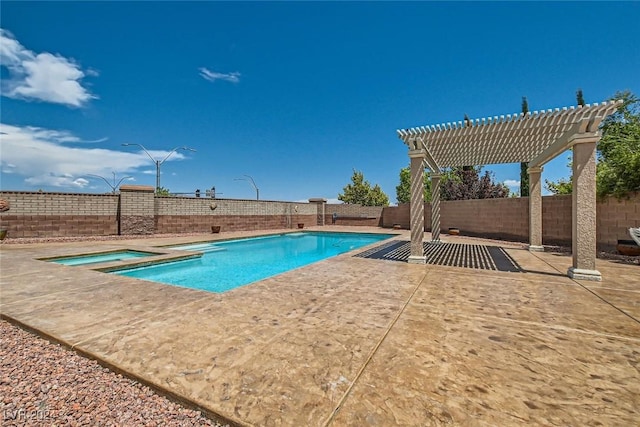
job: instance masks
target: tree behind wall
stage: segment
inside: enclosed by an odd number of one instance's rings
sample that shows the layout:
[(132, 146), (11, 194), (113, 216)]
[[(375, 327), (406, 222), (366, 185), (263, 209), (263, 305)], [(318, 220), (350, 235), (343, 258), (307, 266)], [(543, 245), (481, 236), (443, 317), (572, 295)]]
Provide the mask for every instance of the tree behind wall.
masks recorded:
[(618, 92), (611, 99), (622, 99), (623, 103), (616, 112), (605, 119), (602, 125), (602, 137), (598, 145), (597, 192), (600, 197), (610, 195), (617, 197), (624, 197), (631, 193), (640, 191), (640, 100), (632, 92), (628, 91)]
[[(521, 162), (520, 167), (520, 197), (529, 197), (529, 185), (528, 162)], [(522, 101), (521, 110), (524, 116), (529, 112), (528, 102), (527, 97), (522, 97)]]
[(509, 188), (500, 183), (495, 183), (490, 172), (486, 171), (480, 177), (481, 167), (456, 167), (447, 171), (441, 185), (441, 200), (463, 200), (472, 199), (503, 198), (509, 196)]
[(343, 188), (343, 193), (338, 195), (338, 199), (348, 204), (358, 204), (364, 206), (389, 206), (389, 199), (377, 183), (373, 188), (370, 183), (364, 179), (364, 176), (362, 172), (354, 170), (351, 180), (352, 182)]
[(578, 89), (576, 92), (576, 95), (577, 105), (581, 106), (585, 106), (586, 104), (586, 102), (585, 102), (582, 89)]
[[(398, 203), (409, 203), (411, 196), (410, 171), (410, 167), (400, 169), (400, 182), (398, 186), (396, 186), (396, 197)], [(424, 191), (424, 198), (425, 202), (431, 202), (431, 181), (427, 173), (423, 173)]]
[[(607, 117), (603, 122), (601, 127), (602, 137), (597, 146), (598, 158), (596, 181), (597, 194), (600, 198), (611, 195), (619, 198), (627, 196), (631, 193), (640, 191), (640, 100), (629, 90), (618, 92), (609, 100), (623, 100), (622, 104), (615, 113)], [(555, 182), (545, 180), (545, 188), (554, 194), (572, 194), (572, 175), (568, 179), (563, 178)], [(578, 90), (576, 94), (579, 105), (585, 105), (582, 91)], [(568, 166), (571, 167), (571, 160)]]

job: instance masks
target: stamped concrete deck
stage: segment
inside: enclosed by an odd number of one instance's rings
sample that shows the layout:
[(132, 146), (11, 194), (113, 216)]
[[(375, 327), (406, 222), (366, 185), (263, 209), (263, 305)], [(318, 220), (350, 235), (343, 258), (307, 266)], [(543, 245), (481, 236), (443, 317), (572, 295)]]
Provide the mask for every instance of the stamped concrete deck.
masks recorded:
[[(571, 257), (503, 246), (524, 272), (502, 272), (358, 258), (349, 253), (221, 294), (192, 290), (98, 272), (86, 267), (69, 267), (36, 260), (40, 258), (123, 248), (149, 250), (159, 245), (247, 235), (247, 232), (168, 239), (17, 245), (1, 245), (1, 315), (23, 324), (238, 425), (283, 426), (575, 425), (639, 425), (640, 415), (640, 266), (597, 260), (603, 282), (577, 282), (565, 276)], [(459, 236), (443, 236), (450, 242), (470, 242)], [(354, 231), (389, 231), (358, 228)], [(406, 230), (399, 238), (410, 239)]]

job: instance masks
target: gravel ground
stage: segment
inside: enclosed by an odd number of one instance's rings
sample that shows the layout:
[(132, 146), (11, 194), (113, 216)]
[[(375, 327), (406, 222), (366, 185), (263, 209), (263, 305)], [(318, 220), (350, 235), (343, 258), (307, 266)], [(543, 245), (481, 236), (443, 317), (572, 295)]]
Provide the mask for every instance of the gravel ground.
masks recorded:
[(0, 319), (0, 397), (1, 425), (6, 426), (178, 426), (223, 426), (203, 416), (199, 411), (188, 409), (156, 393), (152, 389), (103, 367), (96, 362), (32, 334)]

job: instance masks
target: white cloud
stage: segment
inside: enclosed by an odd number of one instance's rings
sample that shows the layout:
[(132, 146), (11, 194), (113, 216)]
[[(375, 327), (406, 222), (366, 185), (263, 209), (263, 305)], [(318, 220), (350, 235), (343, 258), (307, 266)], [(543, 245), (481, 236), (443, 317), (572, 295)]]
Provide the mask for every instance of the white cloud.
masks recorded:
[(93, 69), (85, 74), (74, 61), (57, 54), (52, 54), (47, 52), (36, 53), (22, 46), (10, 32), (0, 28), (0, 64), (8, 69), (10, 77), (2, 80), (2, 95), (11, 98), (42, 101), (61, 104), (79, 108), (95, 97), (86, 88), (81, 85), (80, 80), (87, 75), (97, 75)]
[(52, 174), (44, 175), (30, 177), (24, 180), (27, 184), (36, 186), (41, 185), (46, 185), (55, 187), (72, 188), (78, 189), (85, 188), (89, 183), (89, 181), (83, 178), (74, 178), (71, 176), (56, 176)]
[[(87, 175), (97, 175), (110, 178), (113, 172), (120, 174), (135, 171), (139, 168), (148, 168), (151, 160), (144, 151), (129, 152), (100, 148), (89, 148), (65, 145), (85, 142), (69, 132), (32, 127), (21, 127), (0, 123), (0, 144), (3, 155), (0, 164), (1, 172), (24, 176), (26, 184), (35, 185), (47, 185), (55, 187), (83, 188), (88, 185)], [(170, 154), (168, 151), (150, 151), (151, 155), (163, 158)], [(170, 160), (179, 160), (185, 157), (180, 153), (174, 153)]]
[(518, 180), (508, 179), (503, 182), (504, 185), (508, 187), (515, 187), (519, 188), (521, 183), (520, 180)]
[(239, 78), (241, 74), (238, 72), (232, 72), (227, 74), (211, 71), (204, 67), (199, 68), (200, 76), (209, 81), (222, 80), (234, 83), (238, 83), (240, 79)]

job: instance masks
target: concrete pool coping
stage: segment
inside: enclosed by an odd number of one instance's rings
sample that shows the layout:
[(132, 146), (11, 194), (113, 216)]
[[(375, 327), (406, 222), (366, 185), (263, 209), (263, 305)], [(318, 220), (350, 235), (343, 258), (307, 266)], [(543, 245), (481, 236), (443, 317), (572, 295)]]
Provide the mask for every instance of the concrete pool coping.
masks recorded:
[[(515, 245), (502, 245), (525, 271), (519, 274), (356, 258), (351, 252), (219, 295), (96, 272), (89, 268), (67, 267), (35, 260), (43, 257), (68, 254), (79, 250), (121, 248), (144, 250), (170, 245), (267, 233), (254, 232), (120, 241), (1, 245), (2, 316), (48, 336), (144, 382), (238, 425), (422, 425), (451, 423), (464, 425), (549, 424), (631, 424), (640, 417), (640, 322), (640, 267), (597, 260), (604, 282), (576, 282), (563, 274), (571, 263), (570, 256), (547, 253), (531, 253)], [(318, 231), (390, 232), (386, 229), (363, 227), (317, 227)], [(443, 236), (445, 242), (478, 242), (458, 236)], [(408, 239), (408, 231), (401, 231), (399, 238)]]

